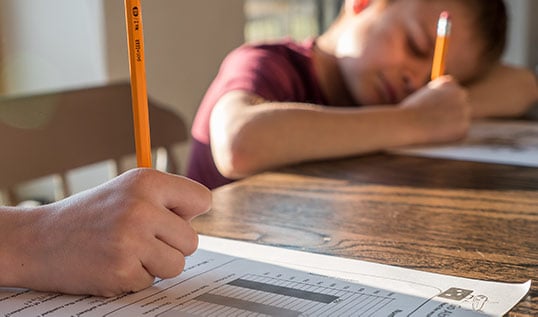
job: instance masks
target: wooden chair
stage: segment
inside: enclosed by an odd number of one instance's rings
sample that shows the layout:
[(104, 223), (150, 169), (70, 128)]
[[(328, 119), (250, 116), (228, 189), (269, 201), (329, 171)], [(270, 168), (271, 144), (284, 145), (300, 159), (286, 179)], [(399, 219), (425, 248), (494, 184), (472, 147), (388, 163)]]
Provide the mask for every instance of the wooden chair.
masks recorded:
[[(68, 171), (103, 161), (112, 160), (117, 164), (118, 170), (122, 171), (122, 160), (135, 154), (130, 87), (129, 83), (119, 83), (105, 86), (20, 97), (0, 97), (0, 189), (7, 193), (9, 204), (15, 204), (19, 202), (13, 190), (14, 185), (50, 175), (60, 175), (63, 180), (64, 196), (71, 194), (64, 177)], [(178, 174), (177, 158), (173, 156), (172, 146), (187, 140), (188, 135), (185, 123), (177, 114), (160, 106), (150, 99), (149, 108), (152, 148), (165, 148), (169, 159), (165, 170)]]

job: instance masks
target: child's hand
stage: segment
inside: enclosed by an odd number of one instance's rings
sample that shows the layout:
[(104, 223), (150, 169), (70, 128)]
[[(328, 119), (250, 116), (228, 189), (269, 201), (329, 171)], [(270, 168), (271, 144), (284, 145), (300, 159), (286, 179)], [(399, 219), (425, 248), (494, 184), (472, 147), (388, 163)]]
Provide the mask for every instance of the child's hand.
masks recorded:
[(88, 294), (108, 296), (142, 289), (152, 285), (155, 277), (168, 278), (178, 275), (183, 269), (186, 256), (194, 252), (197, 247), (197, 235), (190, 223), (191, 219), (209, 209), (211, 202), (211, 194), (205, 187), (186, 178), (149, 169), (134, 169), (103, 185), (53, 204), (27, 211), (30, 221), (19, 224), (18, 233), (24, 235), (17, 243), (14, 260), (18, 264), (19, 278), (16, 285), (41, 290), (77, 294)]
[(409, 96), (400, 103), (400, 107), (404, 109), (409, 110), (412, 116), (413, 127), (410, 127), (410, 131), (414, 131), (417, 137), (422, 143), (445, 142), (459, 139), (465, 136), (470, 124), (471, 118), (471, 109), (467, 91), (461, 86), (450, 76), (442, 76)]

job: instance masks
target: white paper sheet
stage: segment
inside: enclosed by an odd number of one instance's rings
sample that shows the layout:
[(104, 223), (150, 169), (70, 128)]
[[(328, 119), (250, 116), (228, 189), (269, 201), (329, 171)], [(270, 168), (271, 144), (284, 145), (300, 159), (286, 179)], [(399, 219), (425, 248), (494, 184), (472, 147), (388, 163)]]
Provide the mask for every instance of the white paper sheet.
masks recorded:
[(201, 236), (199, 250), (187, 260), (185, 271), (177, 279), (157, 280), (153, 286), (137, 293), (108, 298), (85, 296), (72, 296), (13, 289), (0, 289), (0, 316), (10, 317), (47, 316), (53, 317), (64, 316), (108, 316), (112, 317), (155, 316), (165, 317), (186, 316), (388, 316), (501, 316), (516, 304), (530, 289), (530, 281), (519, 284), (497, 283), (466, 279), (335, 257), (314, 254), (223, 239)]
[(523, 166), (538, 167), (538, 122), (522, 121), (500, 121), (488, 120), (474, 122), (471, 127), (467, 136), (463, 141), (444, 145), (437, 145), (408, 147), (393, 149), (389, 153), (408, 155), (451, 159)]

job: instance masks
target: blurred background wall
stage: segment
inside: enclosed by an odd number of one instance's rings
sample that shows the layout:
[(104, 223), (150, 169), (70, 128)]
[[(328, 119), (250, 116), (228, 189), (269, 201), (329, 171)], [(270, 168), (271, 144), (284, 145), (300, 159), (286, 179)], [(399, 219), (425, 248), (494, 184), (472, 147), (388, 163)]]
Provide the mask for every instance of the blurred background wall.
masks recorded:
[(505, 60), (510, 63), (527, 67), (534, 70), (538, 75), (538, 20), (536, 16), (538, 13), (538, 1), (534, 0), (505, 0), (509, 11), (510, 18), (509, 33), (508, 37), (509, 39), (508, 46), (505, 52)]
[[(125, 25), (124, 0), (0, 0), (0, 93), (6, 95), (29, 94), (104, 84), (129, 79), (129, 72)], [(243, 43), (245, 19), (242, 0), (199, 0), (195, 1), (154, 0), (142, 2), (143, 11), (148, 95), (181, 115), (189, 127), (203, 94), (215, 75), (224, 56), (232, 49)], [(90, 171), (80, 171), (80, 177), (76, 177), (73, 186), (82, 190), (103, 182), (109, 175), (104, 165), (92, 167)], [(22, 196), (39, 197), (48, 200), (53, 198), (54, 179), (42, 179), (22, 187)], [(186, 143), (176, 149), (182, 158), (180, 167), (184, 169), (188, 148)]]

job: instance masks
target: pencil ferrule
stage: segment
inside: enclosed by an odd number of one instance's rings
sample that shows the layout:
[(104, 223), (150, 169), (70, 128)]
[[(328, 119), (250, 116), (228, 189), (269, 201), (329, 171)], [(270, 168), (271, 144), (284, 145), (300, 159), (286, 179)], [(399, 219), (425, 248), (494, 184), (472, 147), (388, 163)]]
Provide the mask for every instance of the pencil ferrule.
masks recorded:
[(439, 36), (447, 36), (449, 33), (450, 35), (451, 28), (451, 24), (448, 18), (441, 18), (438, 23), (437, 34)]

